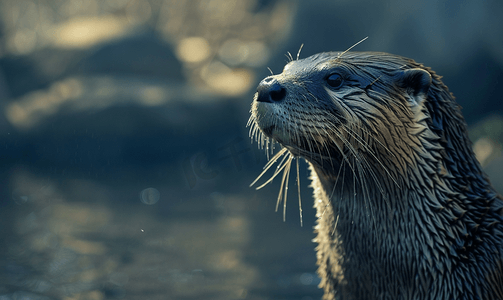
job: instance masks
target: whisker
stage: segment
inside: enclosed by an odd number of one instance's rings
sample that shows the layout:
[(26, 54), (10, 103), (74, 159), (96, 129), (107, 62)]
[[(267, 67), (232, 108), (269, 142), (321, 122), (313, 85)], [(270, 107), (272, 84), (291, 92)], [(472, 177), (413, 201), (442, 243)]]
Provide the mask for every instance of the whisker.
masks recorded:
[(264, 183), (256, 188), (256, 190), (258, 190), (262, 188), (268, 184), (286, 167), (288, 163), (288, 161), (286, 160), (289, 156), (287, 155), (286, 154), (278, 165), (273, 175)]
[(291, 162), (294, 156), (290, 155), (289, 155), (287, 160), (285, 164), (285, 168), (281, 168), (284, 169), (281, 183), (280, 190), (277, 201), (275, 211), (277, 211), (283, 197), (284, 206), (283, 213), (283, 221), (285, 221), (286, 217), (286, 200), (288, 188), (288, 182), (290, 170)]
[(286, 52), (288, 53), (284, 55), (287, 57), (288, 61), (289, 62), (290, 62), (294, 60), (293, 57), (289, 51)]
[(334, 227), (332, 233), (332, 235), (334, 235), (336, 230), (337, 225), (339, 220), (339, 216), (338, 214), (334, 225)]
[(342, 168), (344, 164), (344, 162), (341, 162), (340, 164), (339, 171), (338, 171), (336, 180), (334, 184), (334, 186), (330, 195), (329, 198), (330, 199), (332, 198), (335, 192), (335, 189), (337, 185), (341, 172)]
[(297, 179), (298, 194), (299, 202), (299, 206), (300, 222), (300, 226), (303, 227), (302, 209), (301, 200), (300, 182), (299, 167), (299, 158), (296, 158)]
[(299, 60), (300, 54), (302, 49), (304, 45), (305, 44), (301, 44), (301, 45), (298, 51), (296, 58), (296, 60)]
[[(276, 161), (288, 151), (286, 148), (282, 148), (273, 158), (270, 159), (266, 165), (265, 165), (263, 170), (259, 175), (250, 185), (250, 187), (254, 185), (269, 169)], [(279, 172), (280, 171), (276, 170), (272, 178), (266, 182), (269, 183)], [(262, 185), (259, 187), (255, 189), (259, 189), (263, 187), (263, 185)], [(278, 167), (282, 164), (280, 163)]]
[(381, 75), (378, 77), (363, 89), (367, 90), (376, 82), (383, 76)]
[(353, 48), (367, 39), (368, 39), (368, 36), (364, 38), (350, 47), (346, 50), (338, 55), (336, 59), (338, 59), (343, 55), (349, 51)]

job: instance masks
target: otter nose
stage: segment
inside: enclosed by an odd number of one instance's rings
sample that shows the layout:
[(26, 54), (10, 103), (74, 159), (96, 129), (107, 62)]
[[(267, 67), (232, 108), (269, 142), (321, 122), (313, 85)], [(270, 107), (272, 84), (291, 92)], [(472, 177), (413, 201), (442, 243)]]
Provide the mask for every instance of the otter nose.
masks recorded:
[(286, 95), (286, 89), (280, 85), (278, 81), (272, 77), (267, 77), (260, 82), (257, 88), (258, 95), (257, 100), (259, 102), (267, 102), (272, 103), (280, 101), (284, 99)]

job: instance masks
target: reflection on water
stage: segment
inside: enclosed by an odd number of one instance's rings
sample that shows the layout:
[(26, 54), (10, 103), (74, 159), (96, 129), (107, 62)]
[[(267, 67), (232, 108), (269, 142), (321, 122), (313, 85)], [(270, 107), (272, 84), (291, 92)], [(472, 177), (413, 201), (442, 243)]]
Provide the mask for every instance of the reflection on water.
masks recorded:
[(74, 78), (70, 78), (53, 84), (47, 91), (37, 91), (30, 94), (22, 99), (15, 101), (8, 105), (5, 112), (7, 118), (12, 124), (21, 128), (28, 128), (34, 125), (53, 114), (58, 113), (61, 106), (66, 105), (71, 101), (82, 95), (83, 91), (82, 81)]
[[(163, 111), (167, 104), (177, 104), (191, 102), (206, 102), (227, 100), (223, 96), (219, 97), (205, 90), (179, 83), (171, 84), (156, 80), (143, 80), (135, 78), (123, 77), (94, 76), (92, 77), (74, 77), (53, 83), (47, 90), (33, 92), (11, 102), (5, 109), (6, 118), (13, 125), (21, 130), (31, 129), (47, 119), (59, 114), (69, 114), (83, 112), (92, 112), (106, 109), (110, 107), (122, 105), (137, 105), (147, 107), (160, 107)], [(176, 122), (177, 118), (173, 116), (169, 121)]]
[[(168, 218), (156, 218), (151, 209), (163, 203), (158, 189), (150, 188), (140, 190), (141, 200), (133, 203), (126, 199), (117, 198), (122, 204), (113, 204), (113, 198), (117, 197), (108, 186), (96, 186), (91, 182), (78, 181), (73, 183), (76, 189), (87, 194), (82, 196), (89, 202), (75, 202), (51, 180), (36, 177), (20, 170), (15, 177), (13, 201), (17, 204), (16, 221), (13, 234), (16, 242), (9, 243), (6, 276), (9, 285), (34, 293), (38, 293), (61, 299), (100, 299), (113, 298), (144, 299), (144, 295), (152, 294), (152, 299), (180, 298), (187, 297), (198, 299), (211, 293), (217, 293), (221, 299), (237, 299), (244, 298), (258, 271), (243, 260), (250, 241), (250, 227), (246, 209), (246, 199), (215, 194), (212, 199), (205, 200), (216, 204), (213, 213), (224, 210), (226, 214), (219, 214), (214, 218), (200, 220), (187, 214), (189, 207), (172, 207)], [(193, 199), (187, 198), (183, 201), (196, 203)], [(11, 294), (9, 300), (18, 297)], [(207, 213), (212, 215), (211, 208)]]

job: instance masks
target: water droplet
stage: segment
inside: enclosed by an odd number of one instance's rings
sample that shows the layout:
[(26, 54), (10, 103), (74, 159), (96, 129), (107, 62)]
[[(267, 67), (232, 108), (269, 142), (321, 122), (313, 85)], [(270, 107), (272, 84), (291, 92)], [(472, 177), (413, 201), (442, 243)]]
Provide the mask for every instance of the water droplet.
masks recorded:
[(160, 193), (157, 189), (153, 188), (147, 188), (143, 190), (142, 190), (140, 194), (140, 198), (141, 202), (148, 205), (152, 205), (157, 203), (160, 197)]

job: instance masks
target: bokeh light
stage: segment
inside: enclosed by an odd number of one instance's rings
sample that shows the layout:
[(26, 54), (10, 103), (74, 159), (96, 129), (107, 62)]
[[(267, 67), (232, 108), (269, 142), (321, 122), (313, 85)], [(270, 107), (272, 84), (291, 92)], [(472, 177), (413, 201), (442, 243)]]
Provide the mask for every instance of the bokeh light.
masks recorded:
[(150, 205), (156, 204), (159, 200), (160, 196), (160, 192), (157, 189), (153, 188), (147, 188), (143, 190), (142, 190), (140, 194), (140, 198), (141, 202), (145, 204)]

